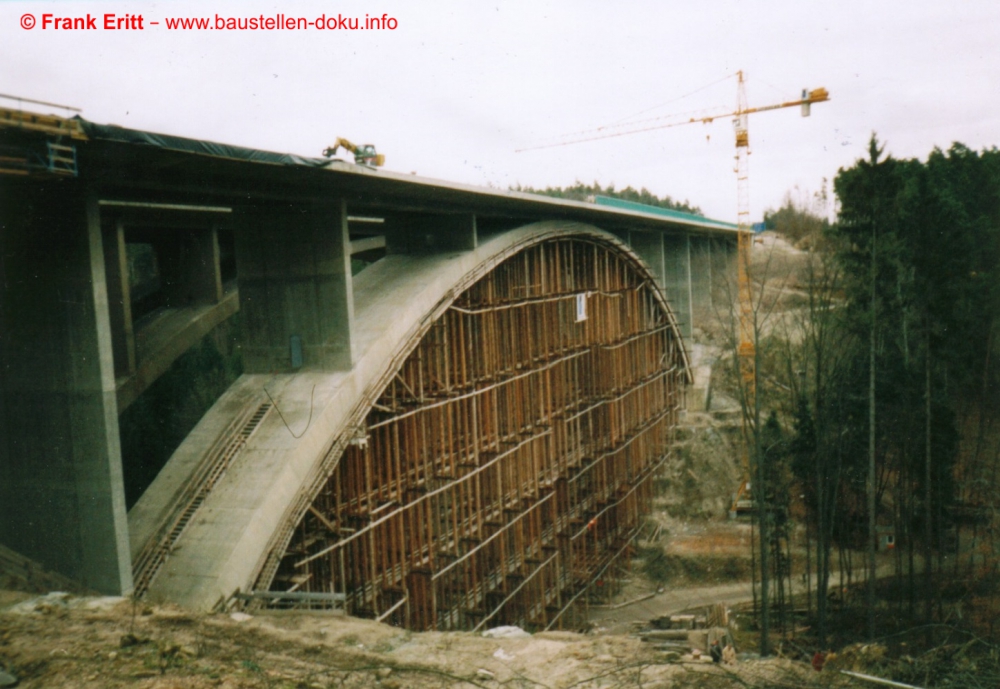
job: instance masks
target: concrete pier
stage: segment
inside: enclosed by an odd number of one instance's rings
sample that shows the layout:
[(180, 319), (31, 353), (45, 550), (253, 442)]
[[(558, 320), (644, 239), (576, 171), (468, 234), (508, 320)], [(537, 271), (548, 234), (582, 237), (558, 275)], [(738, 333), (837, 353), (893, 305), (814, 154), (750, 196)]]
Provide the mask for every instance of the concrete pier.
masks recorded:
[(353, 363), (352, 330), (354, 308), (350, 269), (350, 241), (348, 233), (346, 203), (335, 202), (294, 205), (244, 207), (237, 217), (236, 250), (244, 328), (243, 345), (244, 368), (248, 372), (289, 372), (303, 368), (330, 371), (349, 369)]
[(130, 593), (132, 582), (120, 450), (112, 342), (99, 211), (96, 198), (77, 180), (40, 187), (9, 183), (0, 186), (0, 267), (4, 289), (0, 293), (0, 431), (0, 535), (7, 546), (98, 591), (110, 594)]

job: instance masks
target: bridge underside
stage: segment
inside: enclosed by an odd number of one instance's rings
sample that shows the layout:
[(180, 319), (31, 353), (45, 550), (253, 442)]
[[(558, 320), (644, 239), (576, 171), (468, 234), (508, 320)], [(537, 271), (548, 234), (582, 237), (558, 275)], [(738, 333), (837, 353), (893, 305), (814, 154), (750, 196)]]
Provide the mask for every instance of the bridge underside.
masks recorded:
[(684, 370), (677, 334), (651, 280), (611, 247), (587, 240), (566, 239), (542, 243), (507, 260), (467, 290), (438, 318), (381, 394), (297, 527), (272, 581), (257, 582), (276, 590), (344, 593), (350, 613), (383, 619), (414, 629), (462, 629), (511, 624), (543, 629), (557, 623), (578, 596), (628, 552), (650, 502), (653, 476), (668, 457), (682, 397)]

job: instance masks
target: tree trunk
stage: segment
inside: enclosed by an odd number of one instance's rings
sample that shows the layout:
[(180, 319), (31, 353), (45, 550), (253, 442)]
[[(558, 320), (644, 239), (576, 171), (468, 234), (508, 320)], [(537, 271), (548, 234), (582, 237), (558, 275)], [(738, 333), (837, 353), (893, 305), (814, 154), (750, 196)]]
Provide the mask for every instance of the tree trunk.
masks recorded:
[[(760, 653), (762, 657), (769, 655), (770, 609), (769, 591), (770, 579), (770, 569), (768, 553), (770, 546), (770, 529), (768, 511), (766, 505), (762, 465), (761, 457), (757, 455), (757, 470), (756, 475), (757, 485), (756, 494), (754, 498), (755, 508), (760, 517), (759, 523), (760, 531), (759, 535), (761, 584), (760, 595), (760, 633)], [(755, 455), (760, 446), (759, 433), (755, 432)]]
[(876, 367), (876, 245), (876, 231), (873, 225), (871, 281), (871, 320), (869, 358), (869, 445), (867, 495), (868, 527), (868, 542), (866, 550), (868, 554), (867, 619), (868, 638), (872, 642), (875, 638), (875, 585), (876, 503), (875, 499), (876, 483)]
[[(787, 606), (789, 621), (791, 628), (791, 636), (794, 637), (795, 628), (793, 582), (793, 566), (791, 546), (791, 535), (786, 532), (785, 547), (786, 545), (786, 559), (788, 587), (787, 588)], [(783, 623), (783, 632), (784, 630), (784, 621)]]
[(925, 433), (926, 452), (925, 457), (925, 544), (924, 548), (925, 600), (925, 621), (929, 626), (932, 621), (933, 608), (932, 585), (932, 574), (933, 564), (931, 542), (933, 530), (932, 519), (932, 488), (931, 484), (932, 472), (931, 399), (931, 363), (930, 336), (929, 327), (925, 331), (925, 410), (926, 414)]
[(812, 573), (811, 552), (810, 521), (807, 516), (805, 524), (806, 547), (805, 548), (806, 557), (805, 580), (805, 586), (807, 601), (807, 614), (808, 618), (812, 618)]
[(757, 345), (760, 339), (756, 313), (754, 313), (754, 356), (753, 383), (754, 389), (752, 414), (753, 420), (751, 431), (753, 435), (753, 460), (756, 464), (757, 493), (754, 499), (755, 508), (760, 516), (760, 535), (761, 607), (761, 632), (760, 655), (764, 657), (770, 654), (769, 644), (770, 620), (769, 582), (770, 584), (768, 549), (770, 545), (771, 529), (769, 507), (767, 503), (767, 485), (764, 468), (762, 445), (762, 435), (760, 397), (757, 393), (758, 374), (760, 354)]
[(826, 647), (827, 619), (827, 599), (829, 568), (829, 555), (827, 535), (828, 526), (825, 490), (825, 456), (821, 453), (817, 453), (817, 501), (818, 529), (816, 545), (817, 551), (817, 589), (816, 594), (818, 631), (819, 643), (821, 647)]
[(751, 556), (752, 580), (753, 612), (755, 619), (759, 613), (758, 602), (757, 573), (757, 560), (755, 534), (757, 517), (756, 514), (756, 504), (751, 511)]

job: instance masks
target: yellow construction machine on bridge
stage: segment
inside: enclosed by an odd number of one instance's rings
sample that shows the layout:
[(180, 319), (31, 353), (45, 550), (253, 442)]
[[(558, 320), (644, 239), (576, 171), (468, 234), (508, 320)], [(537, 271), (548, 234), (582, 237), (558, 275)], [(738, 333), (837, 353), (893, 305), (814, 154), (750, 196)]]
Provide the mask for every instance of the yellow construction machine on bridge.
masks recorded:
[(384, 165), (385, 159), (385, 155), (377, 153), (373, 144), (363, 144), (359, 146), (354, 144), (347, 139), (338, 137), (334, 145), (327, 148), (323, 151), (323, 156), (328, 158), (334, 156), (341, 147), (349, 152), (354, 154), (356, 164), (380, 167)]

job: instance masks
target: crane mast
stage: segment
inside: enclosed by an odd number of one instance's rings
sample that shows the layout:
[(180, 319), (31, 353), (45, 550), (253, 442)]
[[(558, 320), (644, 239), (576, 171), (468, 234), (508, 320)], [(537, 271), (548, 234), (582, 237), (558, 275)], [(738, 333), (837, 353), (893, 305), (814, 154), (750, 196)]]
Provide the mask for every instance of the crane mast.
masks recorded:
[[(742, 457), (744, 476), (733, 502), (732, 511), (735, 515), (746, 502), (742, 500), (750, 490), (750, 446), (758, 431), (756, 352), (756, 319), (750, 270), (753, 235), (750, 219), (749, 198), (749, 146), (748, 117), (750, 113), (779, 109), (800, 105), (802, 117), (811, 115), (811, 103), (829, 100), (827, 89), (803, 90), (801, 100), (754, 108), (748, 107), (743, 70), (738, 73), (737, 105), (733, 121), (735, 132), (738, 218), (737, 227), (737, 251), (738, 331), (737, 355), (739, 371), (743, 387), (743, 426), (744, 446)], [(753, 505), (752, 496), (749, 506)]]
[(741, 375), (744, 385), (746, 408), (744, 424), (748, 415), (753, 413), (756, 407), (756, 344), (750, 267), (752, 240), (752, 228), (750, 222), (749, 193), (749, 162), (748, 109), (743, 72), (739, 70), (737, 106), (734, 122), (735, 134), (738, 212), (737, 219), (737, 277), (739, 320), (739, 341), (737, 350)]

